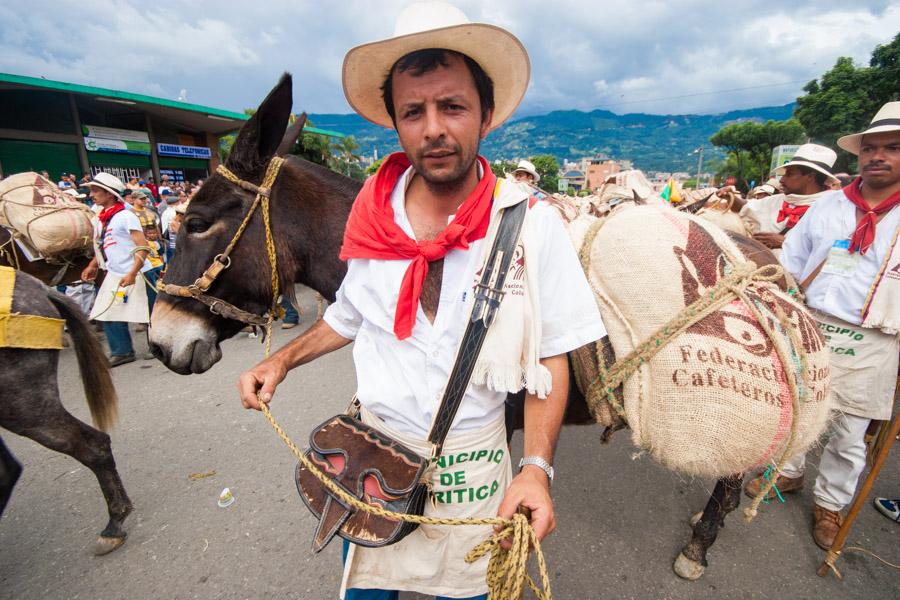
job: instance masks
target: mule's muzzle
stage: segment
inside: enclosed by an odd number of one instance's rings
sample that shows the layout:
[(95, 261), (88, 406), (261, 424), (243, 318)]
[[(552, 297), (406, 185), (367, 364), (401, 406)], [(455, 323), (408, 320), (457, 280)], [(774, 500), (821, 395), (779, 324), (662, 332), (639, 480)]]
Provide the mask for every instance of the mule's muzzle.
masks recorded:
[(159, 298), (154, 308), (149, 329), (149, 346), (151, 353), (172, 371), (185, 375), (205, 372), (221, 359), (222, 355), (217, 332), (206, 319), (193, 313), (182, 310), (176, 305), (165, 301)]

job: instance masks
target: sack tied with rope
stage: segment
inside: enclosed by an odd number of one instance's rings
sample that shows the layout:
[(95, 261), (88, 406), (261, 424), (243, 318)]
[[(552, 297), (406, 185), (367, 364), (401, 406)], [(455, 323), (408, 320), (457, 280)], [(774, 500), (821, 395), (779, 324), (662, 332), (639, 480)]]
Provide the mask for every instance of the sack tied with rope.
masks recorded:
[(599, 422), (609, 421), (614, 410), (624, 416), (633, 431), (633, 442), (666, 467), (693, 476), (718, 477), (749, 470), (771, 462), (780, 463), (812, 445), (828, 423), (830, 406), (828, 348), (805, 306), (774, 283), (784, 274), (779, 265), (758, 268), (722, 230), (702, 219), (665, 207), (627, 205), (615, 210), (608, 218), (596, 221), (586, 235), (581, 254), (586, 273), (597, 298), (617, 360), (612, 366), (596, 348), (583, 350), (575, 362), (578, 382)]
[(63, 254), (92, 253), (92, 222), (93, 212), (84, 204), (61, 190), (53, 183), (33, 171), (13, 175), (0, 182), (0, 224), (13, 232), (31, 248), (44, 257), (52, 258)]

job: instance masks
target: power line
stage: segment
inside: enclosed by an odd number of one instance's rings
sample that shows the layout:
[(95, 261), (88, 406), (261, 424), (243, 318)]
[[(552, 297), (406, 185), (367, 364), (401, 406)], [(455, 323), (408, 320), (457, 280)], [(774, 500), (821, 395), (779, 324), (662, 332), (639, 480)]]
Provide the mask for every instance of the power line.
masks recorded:
[(730, 89), (703, 92), (655, 98), (649, 99), (637, 100), (605, 104), (604, 107), (610, 107), (641, 103), (656, 102), (666, 100), (680, 99), (700, 96), (721, 94), (758, 89), (792, 85), (799, 83), (807, 83), (810, 79), (799, 80), (787, 82), (743, 87)]

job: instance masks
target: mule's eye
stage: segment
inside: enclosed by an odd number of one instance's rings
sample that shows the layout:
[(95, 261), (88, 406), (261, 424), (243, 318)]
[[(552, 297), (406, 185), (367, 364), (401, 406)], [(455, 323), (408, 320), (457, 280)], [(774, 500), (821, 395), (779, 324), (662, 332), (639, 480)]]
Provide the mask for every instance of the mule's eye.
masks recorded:
[(210, 227), (209, 223), (199, 218), (195, 218), (190, 219), (187, 223), (187, 229), (189, 233), (201, 233), (206, 231)]

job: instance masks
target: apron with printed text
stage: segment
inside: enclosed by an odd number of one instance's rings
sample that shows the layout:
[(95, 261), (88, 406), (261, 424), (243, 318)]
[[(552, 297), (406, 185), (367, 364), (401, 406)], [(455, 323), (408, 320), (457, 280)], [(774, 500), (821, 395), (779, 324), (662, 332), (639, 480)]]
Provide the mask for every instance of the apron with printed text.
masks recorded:
[(830, 349), (830, 387), (839, 409), (853, 415), (876, 420), (887, 420), (891, 419), (893, 399), (896, 385), (900, 350), (900, 335), (890, 335), (879, 330), (851, 324), (831, 315), (814, 310), (813, 314)]
[[(486, 593), (487, 555), (471, 565), (463, 560), (470, 550), (493, 534), (492, 525), (441, 526), (421, 525), (397, 544), (379, 548), (368, 548), (351, 544), (345, 564), (341, 595), (349, 588), (358, 588), (409, 591), (454, 598), (466, 598)], [(496, 516), (503, 496), (512, 479), (503, 415), (492, 423), (475, 431), (448, 437), (432, 477), (433, 495), (426, 503), (424, 516), (446, 518), (488, 518)], [(396, 432), (363, 407), (360, 416), (363, 422), (390, 436), (423, 456), (429, 455), (430, 446), (426, 441)]]

